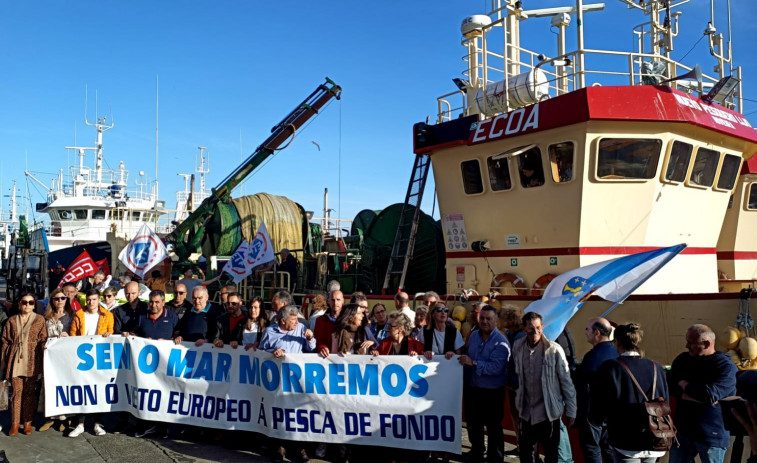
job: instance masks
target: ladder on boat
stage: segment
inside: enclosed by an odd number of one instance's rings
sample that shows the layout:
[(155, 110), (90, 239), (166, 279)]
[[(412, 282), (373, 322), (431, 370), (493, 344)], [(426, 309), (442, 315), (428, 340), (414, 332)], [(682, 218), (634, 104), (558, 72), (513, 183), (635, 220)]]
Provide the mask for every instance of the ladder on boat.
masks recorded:
[(394, 277), (399, 276), (399, 281), (397, 286), (399, 292), (403, 289), (409, 263), (412, 257), (421, 209), (421, 203), (428, 175), (430, 163), (430, 156), (423, 154), (417, 154), (415, 160), (404, 203), (400, 216), (389, 262), (383, 286), (383, 292), (387, 290)]

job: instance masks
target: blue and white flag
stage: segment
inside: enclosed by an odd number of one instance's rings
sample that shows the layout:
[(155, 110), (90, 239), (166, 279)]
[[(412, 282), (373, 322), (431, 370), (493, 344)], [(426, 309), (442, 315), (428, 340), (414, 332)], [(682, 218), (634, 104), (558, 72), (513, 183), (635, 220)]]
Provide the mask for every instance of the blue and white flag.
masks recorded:
[(534, 301), (526, 308), (525, 312), (536, 312), (542, 315), (544, 324), (544, 336), (554, 341), (564, 329), (570, 319), (590, 296), (595, 295), (612, 302), (621, 303), (634, 291), (685, 248), (685, 243), (674, 246), (640, 253), (605, 261), (569, 271), (558, 276), (551, 281), (545, 290), (542, 299)]
[(227, 273), (232, 276), (235, 284), (237, 284), (252, 272), (252, 268), (246, 265), (246, 256), (248, 251), (249, 245), (245, 239), (243, 241), (221, 271)]
[(147, 224), (143, 224), (137, 234), (119, 254), (119, 260), (130, 270), (138, 276), (143, 279), (149, 270), (162, 262), (168, 257), (168, 253), (164, 244), (160, 238), (151, 230)]
[(246, 264), (249, 268), (251, 270), (258, 266), (275, 260), (275, 256), (272, 243), (265, 225), (262, 221), (252, 242), (251, 242), (246, 255)]

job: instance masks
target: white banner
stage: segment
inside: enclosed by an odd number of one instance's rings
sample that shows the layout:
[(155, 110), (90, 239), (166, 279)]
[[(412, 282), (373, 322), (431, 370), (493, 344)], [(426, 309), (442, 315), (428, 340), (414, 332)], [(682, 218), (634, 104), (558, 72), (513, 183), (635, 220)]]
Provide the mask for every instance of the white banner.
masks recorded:
[(423, 356), (331, 356), (326, 360), (315, 354), (292, 354), (276, 360), (270, 353), (215, 347), (208, 343), (198, 348), (189, 342), (176, 346), (172, 341), (158, 341), (117, 336), (90, 336), (55, 338), (48, 341), (44, 356), (46, 416), (115, 411), (127, 411), (142, 419), (232, 430), (248, 430), (287, 440), (358, 444), (461, 453), (462, 368), (456, 359), (427, 362)]

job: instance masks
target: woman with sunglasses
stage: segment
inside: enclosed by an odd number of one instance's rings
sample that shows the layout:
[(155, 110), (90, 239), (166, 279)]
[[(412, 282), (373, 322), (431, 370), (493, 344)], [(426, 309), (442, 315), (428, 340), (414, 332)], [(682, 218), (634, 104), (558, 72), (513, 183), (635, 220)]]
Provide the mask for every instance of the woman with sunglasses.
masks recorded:
[[(84, 309), (76, 312), (71, 326), (70, 333), (71, 336), (86, 336), (101, 335), (105, 337), (113, 334), (114, 326), (114, 317), (112, 313), (104, 308), (100, 304), (100, 292), (95, 289), (91, 289), (86, 292), (86, 305)], [(94, 433), (99, 436), (105, 435), (107, 433), (100, 423), (103, 414), (93, 414), (94, 420)], [(68, 437), (77, 437), (83, 433), (84, 429), (84, 415), (80, 415), (78, 424), (68, 435)]]
[[(48, 338), (56, 338), (69, 336), (69, 332), (73, 317), (73, 313), (68, 298), (61, 288), (56, 288), (51, 293), (45, 317)], [(66, 418), (65, 414), (60, 416), (49, 417), (43, 425), (38, 428), (40, 432), (45, 431), (56, 425), (57, 430), (64, 431), (66, 427), (65, 422)], [(40, 397), (40, 401), (44, 403), (44, 388)]]
[(242, 340), (245, 350), (251, 349), (256, 350), (261, 340), (268, 323), (265, 313), (262, 309), (263, 303), (263, 299), (258, 296), (254, 296), (251, 301), (248, 308), (248, 315), (245, 327), (242, 333)]
[(447, 323), (448, 320), (449, 310), (443, 302), (436, 302), (433, 308), (429, 312), (427, 318), (427, 326), (422, 332), (419, 340), (424, 346), (424, 355), (428, 360), (432, 360), (434, 355), (444, 355), (446, 359), (450, 359), (455, 355), (460, 355), (464, 344), (463, 338), (460, 332), (451, 323)]
[(104, 289), (102, 293), (103, 297), (103, 301), (100, 303), (102, 307), (111, 312), (119, 305), (116, 299), (117, 291), (116, 287), (112, 286), (109, 286)]
[(21, 296), (18, 302), (19, 313), (10, 317), (3, 328), (2, 337), (2, 360), (4, 367), (4, 375), (6, 379), (11, 379), (13, 394), (11, 405), (11, 428), (8, 436), (17, 436), (22, 421), (24, 425), (23, 432), (28, 435), (32, 433), (31, 421), (37, 408), (37, 398), (35, 393), (37, 382), (41, 379), (43, 364), (43, 348), (48, 336), (44, 317), (35, 313), (36, 297), (29, 292)]

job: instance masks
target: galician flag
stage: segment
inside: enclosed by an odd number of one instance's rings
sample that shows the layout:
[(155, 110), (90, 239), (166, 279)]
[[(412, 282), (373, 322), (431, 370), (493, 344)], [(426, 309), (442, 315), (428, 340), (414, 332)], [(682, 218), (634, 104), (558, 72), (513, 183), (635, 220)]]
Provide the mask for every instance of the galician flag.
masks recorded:
[(237, 284), (252, 272), (252, 268), (248, 267), (246, 263), (246, 257), (249, 245), (245, 239), (243, 241), (221, 271), (227, 273), (232, 276), (235, 284)]
[(122, 251), (119, 255), (119, 260), (134, 273), (142, 279), (150, 269), (159, 264), (168, 257), (168, 253), (164, 244), (160, 238), (151, 230), (147, 224), (143, 224), (136, 236), (131, 241)]
[(526, 308), (525, 312), (536, 312), (542, 315), (544, 324), (544, 336), (554, 341), (564, 329), (570, 319), (590, 296), (595, 295), (615, 303), (603, 316), (624, 300), (634, 291), (685, 248), (685, 243), (674, 246), (635, 254), (601, 262), (569, 271), (554, 278), (545, 289), (542, 299), (534, 301)]

